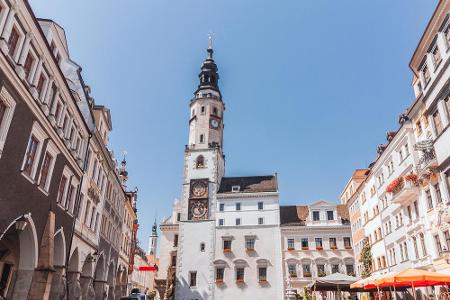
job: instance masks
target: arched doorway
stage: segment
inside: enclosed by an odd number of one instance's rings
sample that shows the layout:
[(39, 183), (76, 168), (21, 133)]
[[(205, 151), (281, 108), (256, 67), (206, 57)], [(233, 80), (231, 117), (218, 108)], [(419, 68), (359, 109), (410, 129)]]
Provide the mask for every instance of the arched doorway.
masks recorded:
[(0, 295), (9, 299), (26, 299), (30, 288), (34, 270), (37, 266), (38, 248), (37, 236), (35, 226), (30, 214), (18, 217), (13, 221), (9, 225), (0, 236)]
[(114, 300), (114, 279), (116, 271), (115, 269), (115, 265), (113, 261), (111, 261), (109, 265), (107, 278), (108, 294), (108, 300)]
[(93, 275), (94, 265), (94, 257), (90, 254), (88, 254), (82, 262), (83, 263), (81, 272), (80, 277), (80, 283), (81, 287), (82, 299), (92, 300), (95, 299), (95, 295), (94, 284), (93, 279), (94, 279)]
[(55, 270), (52, 279), (52, 285), (50, 295), (50, 299), (60, 299), (64, 298), (67, 293), (65, 262), (66, 262), (66, 248), (65, 237), (64, 232), (62, 227), (54, 234), (54, 255), (53, 262)]
[(127, 284), (126, 280), (127, 278), (126, 273), (126, 268), (122, 265), (118, 268), (117, 272), (115, 286), (115, 293), (116, 299), (120, 299), (120, 297), (125, 296), (127, 291), (126, 290), (126, 284)]
[(99, 255), (96, 265), (94, 277), (94, 281), (95, 299), (97, 300), (101, 300), (105, 299), (106, 294), (105, 285), (106, 281), (105, 280), (105, 261), (103, 253)]
[(79, 252), (78, 248), (75, 248), (75, 249), (72, 253), (69, 260), (67, 272), (68, 288), (68, 299), (72, 300), (77, 299), (75, 300), (81, 299), (81, 294), (80, 277), (79, 279), (80, 273), (80, 267)]

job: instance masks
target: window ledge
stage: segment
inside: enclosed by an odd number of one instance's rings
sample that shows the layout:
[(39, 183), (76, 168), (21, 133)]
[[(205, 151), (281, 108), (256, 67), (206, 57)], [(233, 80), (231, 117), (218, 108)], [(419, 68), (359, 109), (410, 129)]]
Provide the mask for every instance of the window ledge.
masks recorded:
[(38, 190), (42, 192), (45, 196), (49, 196), (49, 191), (45, 190), (43, 187), (39, 186), (38, 185)]
[(31, 183), (32, 183), (33, 185), (37, 183), (28, 175), (22, 171), (21, 172), (22, 176), (26, 179)]

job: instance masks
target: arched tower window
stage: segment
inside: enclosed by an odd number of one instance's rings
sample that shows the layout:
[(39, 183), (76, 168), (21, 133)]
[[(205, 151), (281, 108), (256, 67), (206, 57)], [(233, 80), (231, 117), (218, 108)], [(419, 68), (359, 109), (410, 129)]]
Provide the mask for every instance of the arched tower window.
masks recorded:
[(204, 157), (203, 155), (199, 155), (196, 160), (196, 168), (203, 168), (204, 166)]
[(200, 143), (204, 143), (204, 136), (202, 133), (200, 136)]

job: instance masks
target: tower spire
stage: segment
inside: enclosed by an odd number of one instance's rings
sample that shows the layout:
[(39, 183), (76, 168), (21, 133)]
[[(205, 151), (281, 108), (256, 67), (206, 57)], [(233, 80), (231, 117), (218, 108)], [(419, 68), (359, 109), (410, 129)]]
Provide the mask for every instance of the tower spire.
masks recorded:
[(203, 63), (202, 62), (201, 71), (199, 77), (200, 82), (197, 89), (195, 93), (196, 95), (200, 91), (206, 90), (210, 90), (215, 91), (218, 95), (221, 99), (221, 94), (218, 85), (218, 78), (219, 80), (218, 70), (217, 66), (213, 58), (213, 52), (214, 54), (212, 36), (210, 32), (208, 35), (208, 41), (207, 56)]

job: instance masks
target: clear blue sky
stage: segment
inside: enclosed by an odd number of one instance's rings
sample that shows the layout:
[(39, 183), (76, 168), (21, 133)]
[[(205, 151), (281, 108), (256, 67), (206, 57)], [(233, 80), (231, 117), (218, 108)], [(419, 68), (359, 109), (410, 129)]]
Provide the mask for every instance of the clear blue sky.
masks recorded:
[(376, 145), (385, 142), (385, 131), (396, 129), (398, 116), (413, 100), (411, 84), (412, 75), (408, 63), (437, 2), (420, 0), (342, 1), (191, 0), (187, 1), (155, 0), (114, 1), (110, 0), (29, 0), (37, 16), (54, 20), (65, 28), (72, 58), (82, 66), (84, 79), (91, 87), (97, 103), (107, 105), (112, 110), (113, 130), (110, 146), (119, 157), (124, 149), (128, 151), (129, 187), (138, 186), (140, 191), (138, 204), (140, 228), (139, 236), (145, 248), (156, 210), (159, 220), (170, 213), (172, 202), (181, 192), (183, 155), (188, 133), (189, 101), (197, 85), (197, 75), (205, 53), (208, 32), (214, 32), (215, 57), (221, 77), (220, 86), (226, 105), (224, 142), (227, 175), (263, 175), (278, 172), (281, 204), (302, 204), (324, 199), (337, 202), (339, 195), (354, 169), (366, 167), (376, 156)]

